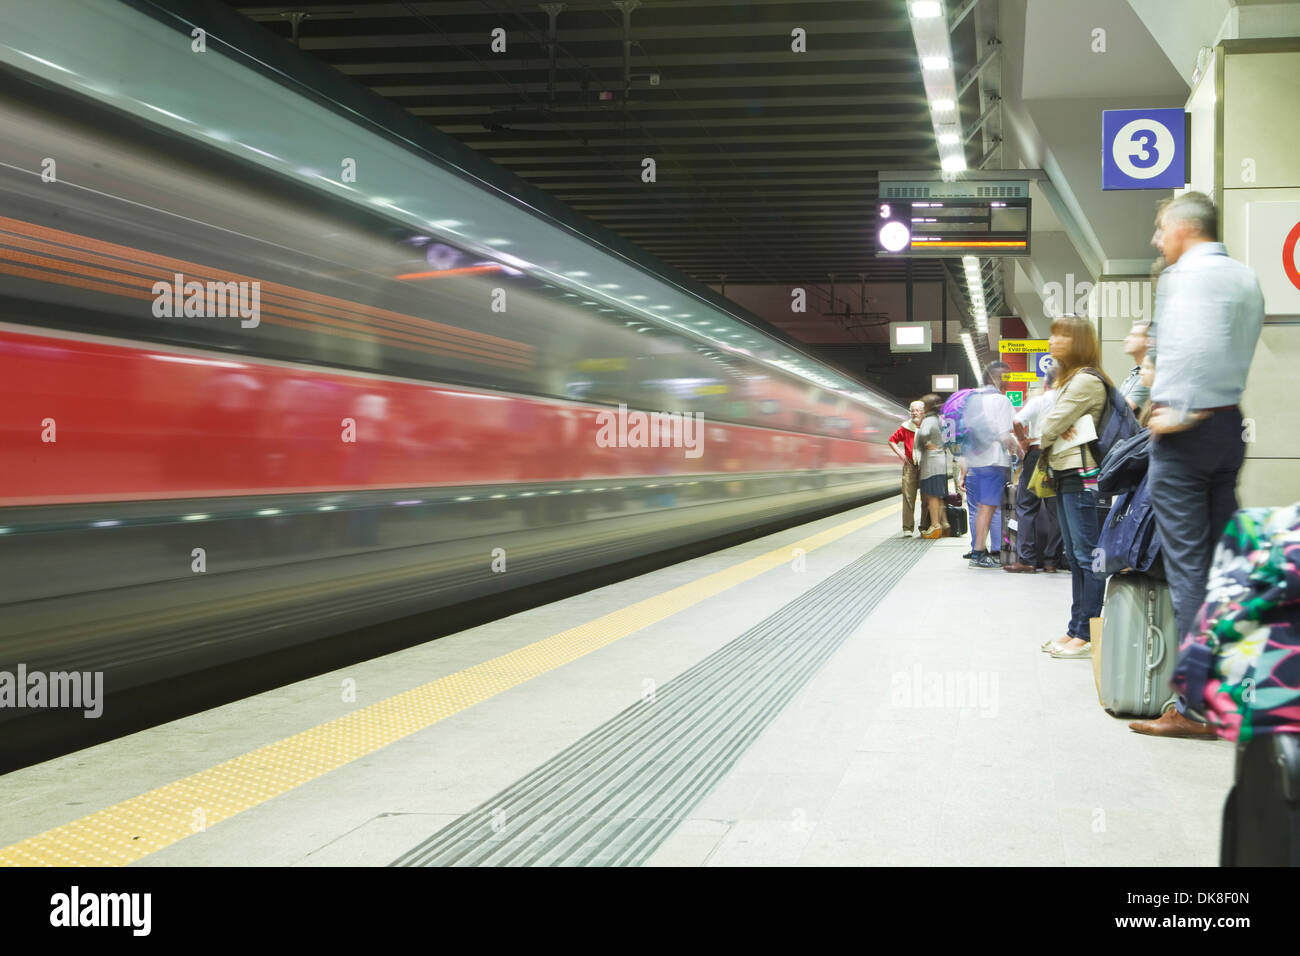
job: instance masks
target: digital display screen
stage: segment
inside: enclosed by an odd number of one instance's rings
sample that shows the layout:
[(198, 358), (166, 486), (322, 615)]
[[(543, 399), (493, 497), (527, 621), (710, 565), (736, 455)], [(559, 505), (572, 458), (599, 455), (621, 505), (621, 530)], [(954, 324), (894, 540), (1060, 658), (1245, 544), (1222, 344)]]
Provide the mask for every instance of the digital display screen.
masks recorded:
[(958, 257), (966, 255), (985, 257), (1029, 256), (1030, 202), (1029, 198), (986, 199), (954, 199), (901, 200), (878, 203), (876, 256), (915, 257)]
[(910, 323), (890, 322), (890, 352), (927, 352), (932, 350), (932, 335), (930, 323)]

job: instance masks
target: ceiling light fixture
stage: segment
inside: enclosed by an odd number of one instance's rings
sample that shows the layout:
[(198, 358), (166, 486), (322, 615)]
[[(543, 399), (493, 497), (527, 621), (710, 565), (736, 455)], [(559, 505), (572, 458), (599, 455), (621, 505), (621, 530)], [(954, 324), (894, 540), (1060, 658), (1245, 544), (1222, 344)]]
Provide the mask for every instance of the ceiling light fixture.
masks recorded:
[(909, 5), (912, 32), (919, 62), (922, 68), (922, 78), (939, 152), (940, 168), (947, 174), (963, 173), (968, 168), (961, 125), (957, 80), (955, 73), (949, 24), (942, 3), (917, 0)]

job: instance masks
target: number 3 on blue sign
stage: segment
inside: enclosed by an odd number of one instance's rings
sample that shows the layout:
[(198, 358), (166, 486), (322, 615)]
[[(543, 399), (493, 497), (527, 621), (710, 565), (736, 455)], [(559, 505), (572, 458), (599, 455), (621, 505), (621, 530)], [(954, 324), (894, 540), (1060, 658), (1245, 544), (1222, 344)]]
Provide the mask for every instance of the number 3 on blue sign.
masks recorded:
[(1137, 179), (1149, 179), (1159, 175), (1169, 168), (1174, 156), (1174, 139), (1169, 129), (1154, 119), (1144, 118), (1132, 121), (1121, 128), (1112, 145), (1112, 155), (1116, 164), (1125, 175)]
[(1103, 111), (1103, 189), (1151, 189), (1184, 186), (1186, 157), (1186, 113), (1180, 108), (1151, 108), (1135, 110)]
[[(1160, 152), (1154, 147), (1157, 140), (1157, 134), (1152, 129), (1138, 129), (1132, 136), (1132, 142), (1140, 142), (1142, 149), (1142, 157), (1138, 157), (1130, 154), (1129, 159), (1136, 166), (1143, 169), (1147, 169), (1155, 165), (1160, 160)], [(1168, 165), (1167, 159), (1164, 165)]]

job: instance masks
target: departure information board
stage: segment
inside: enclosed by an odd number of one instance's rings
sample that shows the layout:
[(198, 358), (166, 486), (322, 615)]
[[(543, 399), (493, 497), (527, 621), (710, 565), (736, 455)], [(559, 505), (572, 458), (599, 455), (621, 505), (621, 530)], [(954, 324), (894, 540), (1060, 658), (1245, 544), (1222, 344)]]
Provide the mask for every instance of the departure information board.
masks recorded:
[(984, 257), (1029, 256), (1030, 198), (931, 198), (924, 199), (881, 200), (877, 206), (877, 256), (907, 257), (957, 257), (969, 255)]

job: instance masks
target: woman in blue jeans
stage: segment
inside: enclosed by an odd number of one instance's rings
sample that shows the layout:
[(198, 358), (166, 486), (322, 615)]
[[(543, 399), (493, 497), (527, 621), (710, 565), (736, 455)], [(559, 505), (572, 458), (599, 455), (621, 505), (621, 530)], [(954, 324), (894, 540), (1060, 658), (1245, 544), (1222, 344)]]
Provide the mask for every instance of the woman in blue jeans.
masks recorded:
[(1099, 468), (1087, 443), (1070, 446), (1080, 420), (1088, 416), (1097, 432), (1110, 381), (1100, 369), (1100, 343), (1089, 319), (1069, 316), (1056, 319), (1050, 329), (1049, 350), (1057, 368), (1055, 405), (1043, 421), (1040, 444), (1052, 472), (1057, 493), (1055, 497), (1059, 525), (1072, 576), (1072, 608), (1065, 636), (1044, 642), (1042, 649), (1058, 659), (1086, 659), (1091, 656), (1090, 619), (1101, 614), (1105, 582), (1104, 576), (1093, 571), (1098, 532), (1096, 480)]

